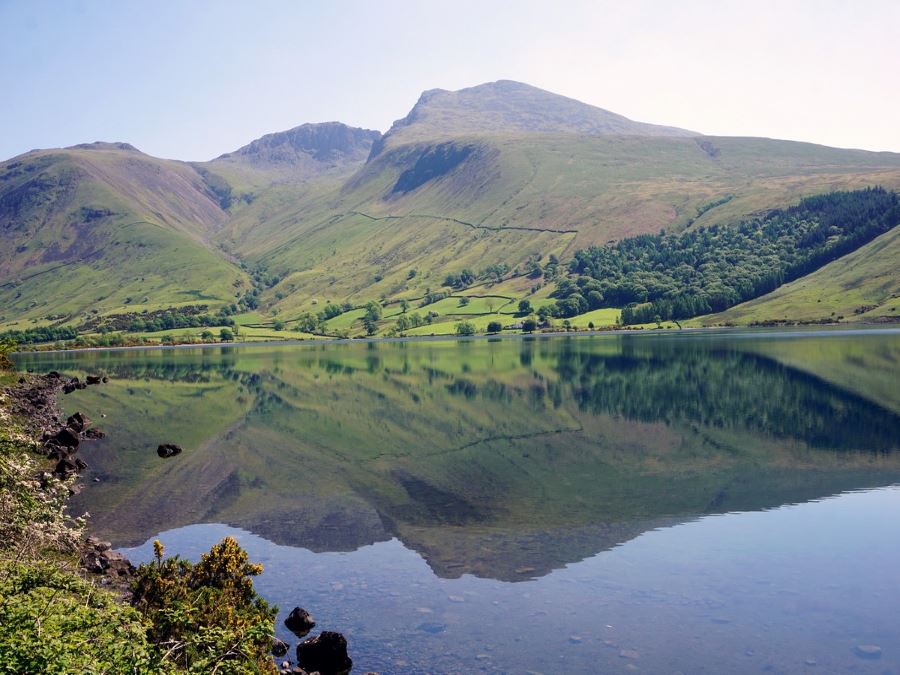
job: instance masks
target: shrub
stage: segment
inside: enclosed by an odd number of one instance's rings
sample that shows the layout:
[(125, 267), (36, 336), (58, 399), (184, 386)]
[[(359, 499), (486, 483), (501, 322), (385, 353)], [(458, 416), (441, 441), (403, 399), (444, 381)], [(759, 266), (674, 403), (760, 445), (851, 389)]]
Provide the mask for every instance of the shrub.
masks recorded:
[(0, 651), (4, 673), (59, 673), (168, 672), (161, 662), (161, 655), (147, 643), (143, 622), (135, 609), (119, 603), (112, 593), (98, 588), (74, 574), (60, 570), (55, 564), (43, 562), (29, 563), (2, 561), (0, 565)]
[(462, 336), (470, 336), (474, 335), (476, 331), (475, 327), (472, 323), (467, 321), (464, 321), (456, 324), (456, 334)]
[(502, 329), (502, 324), (497, 321), (490, 321), (487, 326), (487, 333), (499, 333)]
[(0, 342), (0, 370), (13, 370), (14, 365), (8, 355), (13, 351), (15, 344), (11, 339), (2, 339)]
[(273, 624), (277, 610), (256, 594), (251, 577), (261, 574), (263, 566), (249, 562), (247, 554), (233, 538), (226, 537), (195, 564), (175, 556), (164, 559), (164, 548), (158, 541), (154, 542), (156, 561), (139, 566), (133, 587), (132, 605), (152, 623), (147, 632), (149, 641), (168, 654), (172, 662), (193, 672), (276, 672), (270, 654)]

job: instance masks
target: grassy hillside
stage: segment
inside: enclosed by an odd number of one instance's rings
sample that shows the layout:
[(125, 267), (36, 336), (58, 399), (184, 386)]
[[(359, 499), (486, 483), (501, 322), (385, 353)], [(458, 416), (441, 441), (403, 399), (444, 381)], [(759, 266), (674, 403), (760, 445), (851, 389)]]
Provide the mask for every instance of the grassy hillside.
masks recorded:
[(897, 268), (900, 263), (900, 228), (896, 228), (857, 250), (794, 282), (787, 284), (764, 296), (739, 305), (721, 313), (708, 315), (693, 321), (693, 325), (745, 325), (756, 323), (835, 321), (900, 322), (900, 275)]
[(128, 312), (191, 304), (225, 305), (248, 283), (236, 264), (217, 251), (210, 240), (228, 218), (198, 173), (185, 164), (151, 158), (125, 145), (96, 144), (66, 150), (33, 152), (0, 164), (0, 227), (4, 234), (0, 248), (0, 326), (22, 328), (46, 322), (80, 323), (93, 314)]
[(367, 164), (341, 188), (294, 206), (285, 198), (262, 218), (247, 210), (241, 216), (241, 229), (250, 232), (236, 250), (284, 277), (265, 299), (277, 310), (290, 313), (310, 309), (314, 299), (363, 301), (381, 297), (416, 297), (440, 285), (446, 273), (468, 267), (477, 272), (492, 264), (505, 264), (520, 273), (529, 260), (554, 254), (564, 260), (579, 248), (642, 233), (673, 232), (715, 223), (732, 223), (746, 215), (795, 203), (803, 196), (837, 188), (877, 184), (900, 188), (900, 157), (760, 139), (714, 139), (713, 157), (693, 139), (557, 136), (532, 135), (454, 141), (459, 146), (473, 148), (465, 160), (442, 175), (436, 175), (409, 192), (393, 192), (399, 180), (433, 146), (417, 144), (386, 151)]
[[(636, 123), (606, 111), (516, 83), (500, 82), (455, 92), (430, 91), (385, 136), (335, 123), (308, 125), (266, 136), (211, 162), (188, 164), (151, 158), (124, 144), (103, 144), (29, 153), (0, 165), (0, 330), (61, 321), (77, 325), (94, 311), (102, 315), (206, 303), (213, 311), (243, 296), (252, 284), (237, 263), (266, 273), (267, 283), (250, 309), (261, 313), (261, 322), (293, 321), (329, 302), (412, 302), (443, 287), (446, 276), (469, 268), (477, 278), (472, 287), (452, 289), (457, 293), (506, 296), (513, 305), (526, 296), (537, 307), (548, 295), (555, 280), (525, 276), (536, 266), (558, 258), (562, 271), (576, 250), (645, 233), (677, 233), (714, 224), (733, 224), (748, 216), (795, 204), (804, 196), (874, 185), (900, 189), (900, 155), (828, 148), (811, 144), (755, 138), (706, 137), (682, 130)], [(839, 301), (818, 303), (837, 315), (860, 307), (888, 303), (896, 288), (891, 271), (892, 248), (872, 246), (863, 264), (832, 280), (835, 265), (821, 271), (820, 279), (854, 292)], [(821, 316), (801, 294), (793, 296), (804, 308), (797, 318)]]

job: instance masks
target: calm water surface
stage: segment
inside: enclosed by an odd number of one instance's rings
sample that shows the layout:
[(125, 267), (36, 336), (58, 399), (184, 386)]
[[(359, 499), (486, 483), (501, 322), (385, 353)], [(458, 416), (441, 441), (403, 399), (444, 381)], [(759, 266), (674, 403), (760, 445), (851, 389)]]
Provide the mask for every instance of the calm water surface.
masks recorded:
[[(900, 330), (608, 336), (487, 341), (270, 346), (20, 356), (22, 367), (76, 374), (107, 372), (111, 382), (64, 398), (66, 411), (83, 410), (109, 434), (83, 451), (90, 466), (87, 485), (74, 507), (91, 513), (92, 528), (137, 561), (149, 560), (157, 536), (168, 550), (193, 559), (230, 533), (265, 567), (257, 588), (286, 613), (297, 604), (314, 613), (320, 629), (340, 630), (348, 637), (357, 672), (406, 673), (534, 672), (547, 673), (650, 672), (900, 673)], [(180, 442), (185, 453), (163, 461), (154, 452), (160, 442)], [(879, 645), (880, 659), (859, 656), (858, 645)], [(280, 638), (297, 642), (278, 622)]]

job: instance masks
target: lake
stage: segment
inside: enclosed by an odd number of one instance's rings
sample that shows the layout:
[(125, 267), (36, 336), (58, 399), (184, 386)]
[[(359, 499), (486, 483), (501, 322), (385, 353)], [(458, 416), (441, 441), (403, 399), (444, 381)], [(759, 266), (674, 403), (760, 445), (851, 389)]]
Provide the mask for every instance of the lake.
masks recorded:
[[(81, 450), (90, 467), (72, 509), (91, 512), (91, 529), (138, 562), (152, 558), (152, 541), (159, 537), (168, 552), (195, 559), (225, 535), (234, 535), (264, 569), (256, 588), (281, 608), (277, 633), (293, 646), (297, 641), (280, 623), (296, 604), (312, 612), (320, 629), (344, 632), (357, 672), (404, 673), (678, 673), (900, 673), (900, 330), (674, 332), (488, 340), (280, 345), (19, 355), (18, 365), (36, 370), (108, 374), (111, 382), (62, 397), (65, 412), (84, 411), (108, 436)], [(185, 453), (164, 461), (154, 451), (162, 441), (184, 445)]]

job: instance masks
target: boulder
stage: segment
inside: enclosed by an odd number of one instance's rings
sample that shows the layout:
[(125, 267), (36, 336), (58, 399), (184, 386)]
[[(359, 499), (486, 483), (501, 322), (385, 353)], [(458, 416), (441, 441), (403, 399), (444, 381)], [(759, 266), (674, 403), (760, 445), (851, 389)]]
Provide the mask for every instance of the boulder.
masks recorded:
[(311, 614), (304, 609), (299, 607), (295, 607), (284, 621), (285, 626), (293, 633), (299, 637), (305, 636), (316, 624)]
[(85, 430), (85, 428), (91, 423), (88, 417), (79, 412), (77, 412), (67, 418), (65, 426), (74, 431), (79, 433)]
[(286, 655), (288, 651), (288, 644), (278, 638), (274, 638), (273, 641), (271, 650), (272, 654), (276, 657), (282, 657)]
[(62, 458), (57, 463), (53, 471), (54, 474), (61, 477), (67, 477), (77, 472), (78, 470), (78, 465), (71, 458)]
[(157, 453), (160, 458), (170, 458), (183, 452), (183, 449), (179, 445), (168, 443), (158, 445)]
[(62, 447), (72, 448), (76, 448), (79, 446), (80, 440), (76, 432), (68, 428), (63, 428), (56, 433), (52, 440), (58, 445)]
[(324, 631), (316, 637), (306, 640), (298, 645), (296, 650), (298, 666), (309, 672), (317, 671), (323, 675), (338, 675), (349, 672), (352, 667), (352, 661), (347, 652), (347, 643), (345, 637), (339, 633), (330, 631)]
[(101, 376), (93, 375), (87, 375), (86, 378), (86, 384), (91, 385), (100, 384), (102, 380)]

